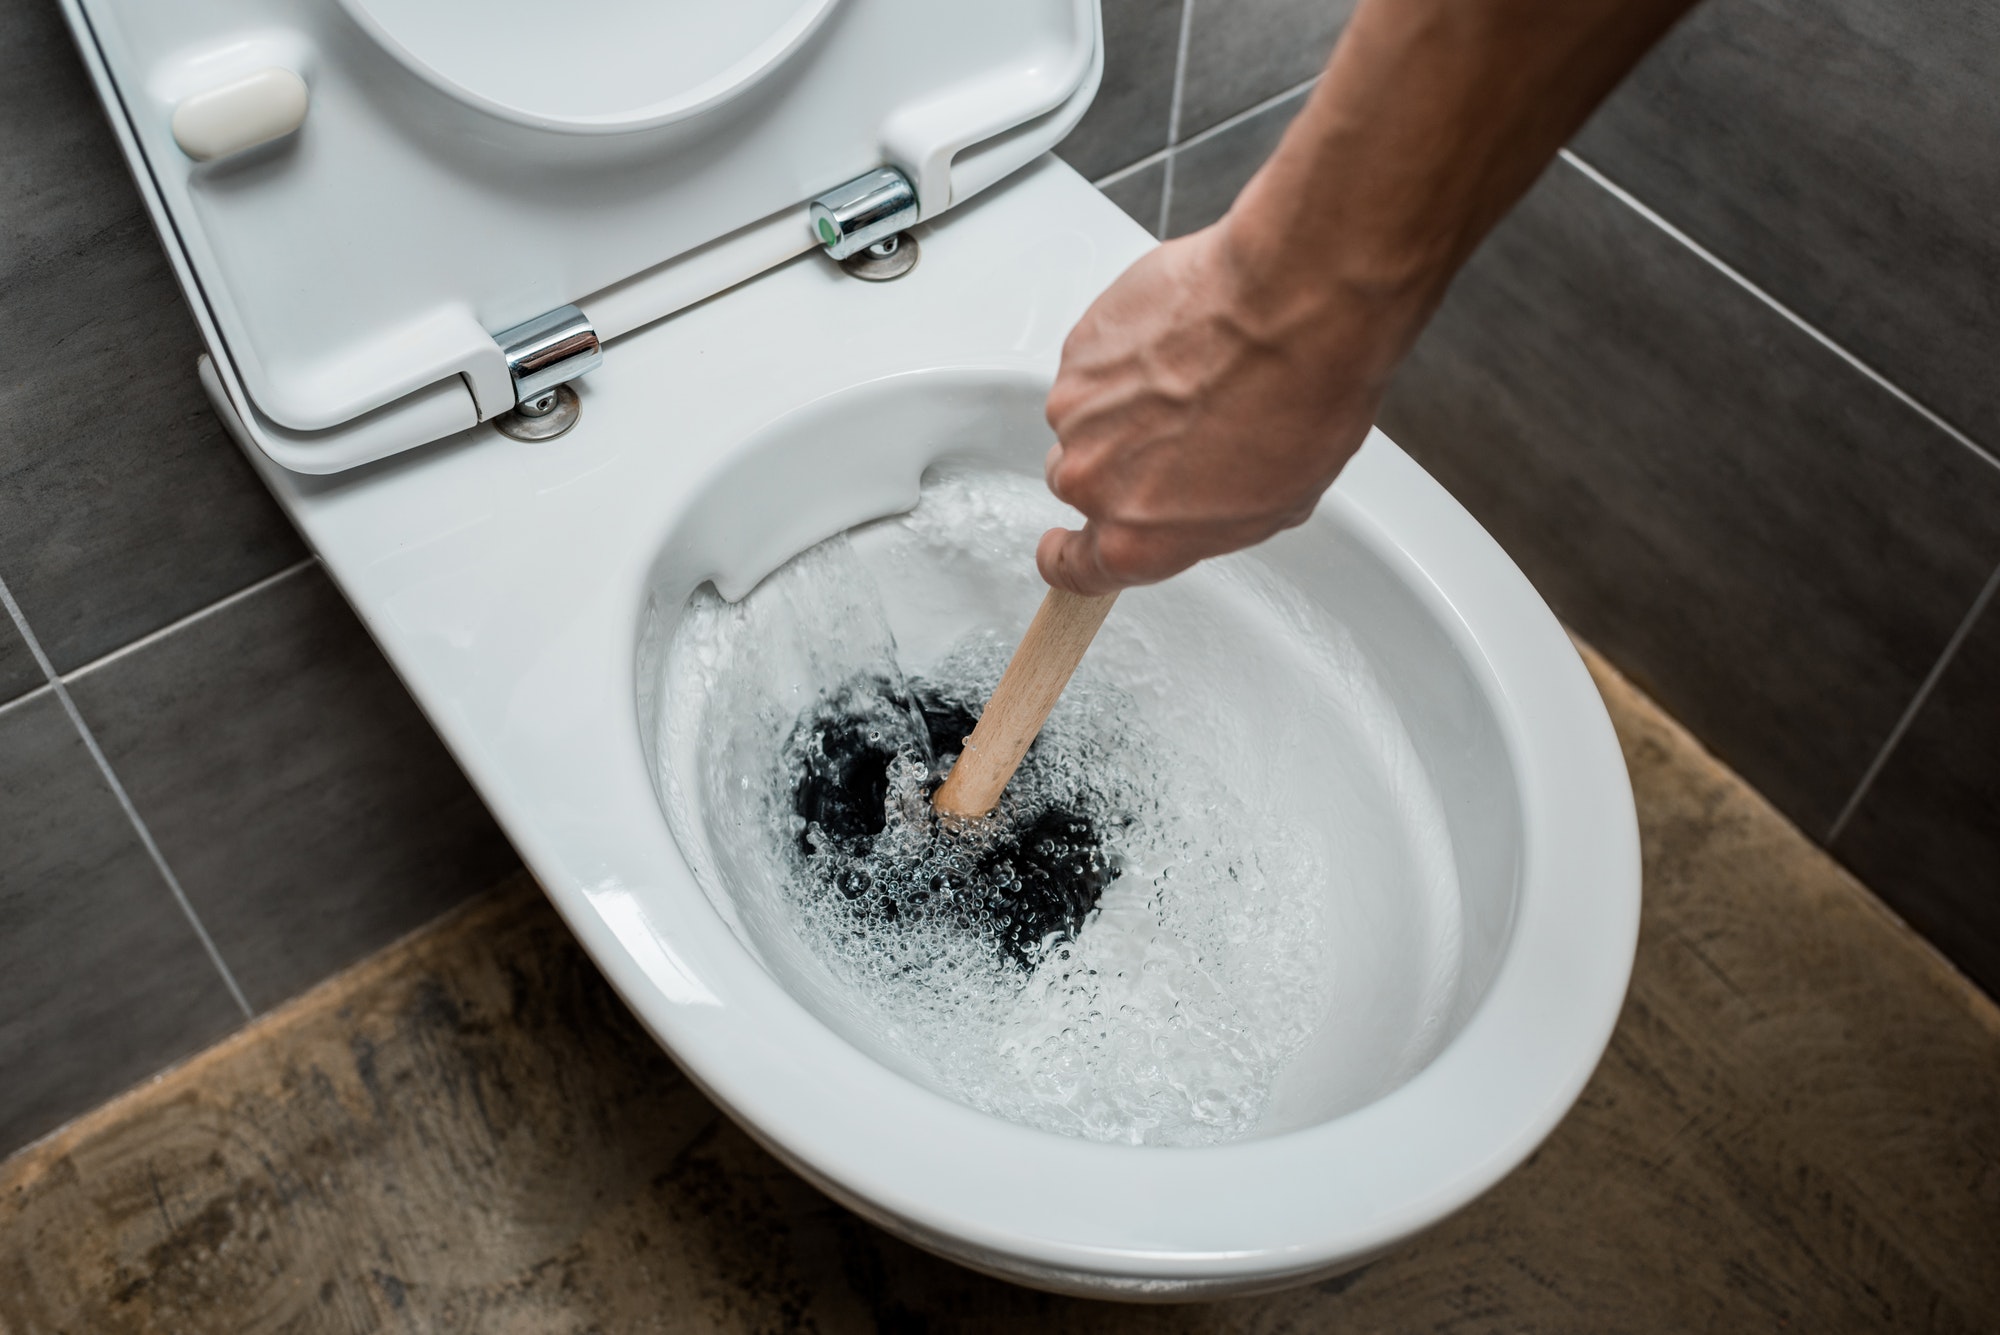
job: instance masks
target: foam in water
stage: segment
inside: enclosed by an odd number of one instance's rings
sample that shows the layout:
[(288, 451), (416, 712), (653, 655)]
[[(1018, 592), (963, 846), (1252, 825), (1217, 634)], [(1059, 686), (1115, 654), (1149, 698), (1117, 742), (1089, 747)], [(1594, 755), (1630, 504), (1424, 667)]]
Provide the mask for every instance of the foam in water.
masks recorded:
[[(662, 750), (672, 759), (668, 813), (704, 887), (787, 986), (861, 1047), (966, 1104), (1036, 1127), (1102, 1140), (1177, 1145), (1225, 1141), (1257, 1131), (1302, 1049), (1350, 1063), (1356, 1091), (1400, 1079), (1427, 1057), (1456, 976), (1456, 886), (1435, 801), (1385, 700), (1339, 631), (1248, 563), (1212, 562), (1164, 587), (1126, 594), (992, 817), (970, 829), (942, 829), (928, 802), (1040, 595), (1030, 556), (1037, 534), (1067, 517), (1034, 480), (999, 472), (936, 476), (916, 511), (823, 543), (781, 568), (735, 605), (704, 589), (690, 601), (666, 655)], [(1326, 734), (1362, 758), (1302, 791), (1298, 745)], [(1416, 963), (1380, 983), (1336, 938), (1359, 929)], [(1275, 654), (1230, 620), (1244, 615), (1291, 650)], [(1373, 826), (1385, 803), (1399, 811), (1394, 839)], [(1305, 712), (1274, 737), (1270, 709)]]
[(1053, 745), (1034, 745), (995, 811), (979, 821), (943, 820), (929, 804), (976, 722), (976, 705), (927, 683), (868, 676), (846, 683), (801, 717), (782, 753), (798, 833), (795, 875), (837, 893), (854, 914), (854, 930), (908, 938), (923, 920), (946, 932), (975, 935), (1015, 965), (1031, 970), (1055, 945), (1076, 937), (1119, 868), (1103, 847), (1099, 826), (1124, 819), (1105, 805), (1102, 790), (1061, 782), (1078, 767), (1063, 763)]

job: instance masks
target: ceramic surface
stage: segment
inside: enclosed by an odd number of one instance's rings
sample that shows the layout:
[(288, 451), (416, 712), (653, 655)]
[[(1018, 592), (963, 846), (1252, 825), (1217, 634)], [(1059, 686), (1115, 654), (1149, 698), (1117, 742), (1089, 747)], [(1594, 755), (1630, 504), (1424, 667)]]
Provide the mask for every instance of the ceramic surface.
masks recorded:
[(1464, 1002), (1453, 1041), (1419, 1074), (1367, 1106), (1261, 1138), (1200, 1150), (1142, 1149), (1069, 1140), (994, 1119), (935, 1095), (867, 1058), (822, 1023), (765, 970), (695, 883), (657, 803), (641, 738), (638, 657), (648, 598), (671, 597), (660, 572), (725, 577), (732, 591), (815, 539), (913, 496), (915, 445), (891, 441), (865, 461), (840, 437), (773, 474), (766, 522), (717, 533), (704, 503), (771, 423), (854, 392), (897, 398), (897, 382), (948, 386), (976, 411), (981, 387), (1050, 377), (1069, 327), (1096, 293), (1151, 244), (1144, 232), (1064, 166), (1047, 160), (921, 232), (923, 262), (906, 279), (862, 284), (813, 254), (623, 341), (582, 387), (582, 423), (556, 442), (522, 444), (485, 428), (343, 477), (310, 477), (259, 464), (594, 959), (682, 1066), (757, 1138), (837, 1198), (921, 1244), (984, 1270), (1055, 1289), (1142, 1299), (1269, 1289), (1346, 1268), (1434, 1223), (1517, 1166), (1565, 1113), (1605, 1047), (1629, 975), (1638, 913), (1638, 855), (1630, 791), (1607, 717), (1572, 646), (1526, 581), (1474, 522), (1388, 440), (1374, 436), (1288, 552), (1300, 578), (1328, 588), (1342, 544), (1377, 572), (1358, 597), (1411, 663), (1436, 662), (1435, 713), (1405, 720), (1419, 741), (1483, 733), (1486, 763), (1503, 764), (1516, 801), (1459, 817), (1512, 860), (1488, 868), (1487, 978)]

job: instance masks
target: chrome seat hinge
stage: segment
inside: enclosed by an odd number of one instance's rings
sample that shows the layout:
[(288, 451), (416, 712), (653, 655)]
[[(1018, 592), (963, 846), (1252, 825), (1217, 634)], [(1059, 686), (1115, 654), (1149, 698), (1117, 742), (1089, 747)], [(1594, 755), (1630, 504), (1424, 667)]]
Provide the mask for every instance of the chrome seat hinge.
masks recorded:
[(545, 414), (555, 408), (557, 387), (597, 368), (604, 361), (599, 337), (588, 318), (572, 304), (519, 324), (495, 336), (504, 353), (519, 411), (530, 416)]
[(495, 419), (495, 425), (506, 435), (524, 441), (548, 440), (568, 432), (580, 416), (580, 400), (568, 383), (601, 365), (604, 358), (595, 327), (579, 308), (569, 304), (511, 328), (494, 337), (504, 353), (517, 407)]
[(815, 198), (809, 206), (809, 221), (815, 236), (831, 258), (842, 261), (885, 241), (919, 221), (919, 199), (909, 180), (897, 169), (883, 166)]

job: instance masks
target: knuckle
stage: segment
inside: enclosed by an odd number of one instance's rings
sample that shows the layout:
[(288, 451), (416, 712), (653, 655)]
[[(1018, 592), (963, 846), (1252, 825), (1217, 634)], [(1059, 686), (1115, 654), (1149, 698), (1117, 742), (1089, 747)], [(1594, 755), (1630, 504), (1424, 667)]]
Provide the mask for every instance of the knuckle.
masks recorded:
[(1059, 500), (1073, 504), (1072, 496), (1074, 471), (1066, 452), (1063, 456), (1051, 459), (1045, 467), (1045, 477), (1049, 489)]
[(1104, 479), (1103, 467), (1095, 460), (1074, 450), (1066, 450), (1049, 471), (1050, 488), (1058, 498), (1091, 515), (1101, 508)]
[(1044, 406), (1044, 417), (1049, 426), (1060, 433), (1062, 424), (1076, 413), (1079, 407), (1081, 395), (1074, 378), (1065, 373), (1059, 375), (1046, 398)]

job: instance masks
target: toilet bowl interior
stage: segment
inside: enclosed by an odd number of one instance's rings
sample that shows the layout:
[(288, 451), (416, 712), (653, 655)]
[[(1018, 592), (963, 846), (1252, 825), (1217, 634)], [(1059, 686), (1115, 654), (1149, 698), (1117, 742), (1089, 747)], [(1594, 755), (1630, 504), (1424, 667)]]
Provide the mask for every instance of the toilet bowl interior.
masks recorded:
[[(1410, 1079), (1447, 1044), (1477, 1007), (1502, 957), (1520, 884), (1522, 816), (1506, 739), (1478, 651), (1444, 601), (1386, 533), (1337, 491), (1306, 525), (1169, 589), (1137, 591), (1124, 599), (1091, 660), (1106, 677), (1125, 680), (1142, 714), (1171, 697), (1205, 696), (1225, 710), (1252, 771), (1282, 776), (1262, 800), (1282, 805), (1282, 820), (1318, 841), (1324, 877), (1310, 888), (1317, 927), (1311, 1014), (1265, 1092), (1251, 1135), (1271, 1135), (1321, 1122), (1372, 1102)], [(639, 639), (637, 715), (655, 787), (682, 851), (743, 946), (804, 1007), (870, 1057), (921, 1083), (976, 1103), (896, 1035), (802, 936), (780, 887), (742, 856), (741, 818), (716, 797), (715, 773), (754, 770), (755, 757), (724, 756), (687, 721), (700, 713), (671, 687), (670, 648), (698, 590), (741, 600), (794, 555), (849, 529), (856, 560), (875, 572), (901, 658), (921, 670), (969, 635), (1017, 636), (1040, 592), (1026, 549), (1009, 570), (962, 562), (921, 571), (889, 559), (895, 533), (870, 521), (912, 509), (929, 479), (969, 470), (1036, 479), (1051, 437), (1041, 415), (1046, 382), (1019, 370), (943, 370), (897, 376), (845, 390), (787, 414), (735, 448), (672, 522), (652, 571)]]

